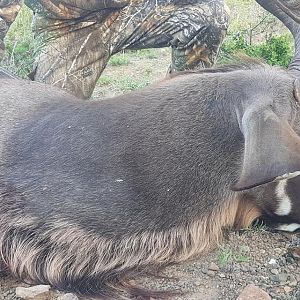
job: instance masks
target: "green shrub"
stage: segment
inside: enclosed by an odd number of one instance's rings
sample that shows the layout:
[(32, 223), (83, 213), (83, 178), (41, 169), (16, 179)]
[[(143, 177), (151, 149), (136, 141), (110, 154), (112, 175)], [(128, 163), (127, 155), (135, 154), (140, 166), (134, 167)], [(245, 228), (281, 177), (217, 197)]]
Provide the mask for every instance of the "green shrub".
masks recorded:
[(114, 55), (110, 58), (109, 63), (109, 65), (113, 66), (117, 66), (128, 65), (130, 64), (130, 60), (127, 55), (123, 53), (119, 53), (119, 54)]
[(251, 55), (252, 54), (265, 59), (270, 65), (288, 66), (292, 58), (293, 54), (293, 48), (289, 36), (284, 36), (274, 36), (270, 38), (267, 42), (260, 45), (261, 46), (250, 47), (247, 54)]
[(247, 44), (244, 36), (238, 33), (232, 36), (230, 34), (226, 39), (222, 46), (221, 51), (222, 51), (222, 55), (230, 55), (234, 54), (239, 51), (244, 50), (247, 48)]
[(109, 85), (113, 83), (114, 79), (112, 76), (107, 75), (103, 75), (103, 77), (102, 75), (98, 81), (98, 84), (101, 86), (105, 86)]
[(154, 59), (158, 57), (156, 49), (143, 49), (139, 50), (133, 50), (132, 53), (133, 55), (142, 59), (146, 58), (147, 59)]
[(229, 36), (222, 46), (220, 58), (221, 61), (226, 61), (231, 57), (237, 54), (244, 54), (253, 57), (260, 58), (264, 60), (271, 65), (277, 65), (285, 67), (289, 64), (293, 55), (292, 41), (289, 35), (273, 36), (264, 42), (259, 44), (255, 44), (249, 45), (247, 42), (245, 37), (241, 34), (237, 34), (234, 36)]
[(139, 80), (132, 78), (129, 76), (125, 76), (118, 80), (117, 83), (123, 91), (131, 91), (135, 90), (140, 89), (148, 85), (149, 85), (149, 81), (146, 79)]

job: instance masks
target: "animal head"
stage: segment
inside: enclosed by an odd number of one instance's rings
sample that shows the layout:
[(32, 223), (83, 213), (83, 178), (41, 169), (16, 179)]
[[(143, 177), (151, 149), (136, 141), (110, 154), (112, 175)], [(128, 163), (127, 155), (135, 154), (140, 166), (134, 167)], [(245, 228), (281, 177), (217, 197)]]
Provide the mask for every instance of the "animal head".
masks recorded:
[[(238, 122), (245, 139), (245, 145), (241, 170), (238, 180), (232, 189), (250, 195), (261, 211), (267, 223), (277, 229), (287, 231), (294, 231), (300, 228), (300, 172), (299, 168), (300, 142), (299, 135), (300, 131), (299, 112), (300, 90), (300, 1), (262, 0), (256, 0), (259, 4), (283, 22), (293, 35), (295, 43), (295, 53), (287, 71), (287, 75), (291, 79), (286, 81), (282, 78), (282, 82), (277, 82), (273, 88), (274, 94), (270, 99), (270, 95), (257, 95), (257, 99), (245, 100), (237, 109)], [(286, 94), (282, 93), (282, 85), (286, 85)]]
[[(233, 190), (238, 191), (246, 190), (276, 180), (285, 179), (289, 176), (294, 176), (296, 172), (300, 171), (300, 139), (297, 132), (300, 132), (299, 120), (300, 80), (300, 18), (296, 14), (298, 11), (300, 16), (300, 2), (295, 0), (292, 5), (289, 1), (289, 6), (283, 1), (256, 0), (258, 3), (282, 21), (292, 33), (295, 41), (295, 55), (288, 69), (287, 75), (290, 80), (282, 78), (282, 82), (278, 82), (275, 87), (273, 96), (252, 93), (252, 99), (246, 97), (236, 105), (236, 109), (237, 117), (240, 129), (243, 134), (245, 142), (242, 167), (238, 180), (232, 187)], [(286, 85), (285, 93), (281, 92), (282, 85)]]

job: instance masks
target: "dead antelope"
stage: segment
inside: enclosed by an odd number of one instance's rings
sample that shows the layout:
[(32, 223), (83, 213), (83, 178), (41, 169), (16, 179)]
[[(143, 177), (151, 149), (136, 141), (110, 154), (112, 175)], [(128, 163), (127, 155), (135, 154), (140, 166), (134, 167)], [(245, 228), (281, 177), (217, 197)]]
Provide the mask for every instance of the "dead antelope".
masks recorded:
[(37, 83), (0, 77), (0, 153), (1, 157), (0, 170), (0, 246), (2, 262), (12, 274), (27, 282), (49, 284), (55, 288), (90, 297), (117, 299), (126, 295), (158, 296), (155, 292), (145, 291), (129, 284), (126, 280), (143, 273), (151, 272), (172, 262), (179, 262), (196, 256), (216, 246), (222, 238), (222, 228), (246, 226), (262, 213), (272, 217), (284, 217), (284, 225), (300, 223), (300, 211), (285, 210), (285, 215), (280, 215), (280, 196), (289, 195), (291, 202), (296, 199), (287, 189), (300, 170), (299, 105), (300, 47), (300, 27), (295, 8), (286, 6), (284, 1), (260, 0), (261, 4), (284, 22), (293, 33), (296, 43), (295, 57), (288, 71), (257, 63), (206, 70), (179, 75), (158, 84), (130, 94), (98, 102), (81, 101), (53, 87)]

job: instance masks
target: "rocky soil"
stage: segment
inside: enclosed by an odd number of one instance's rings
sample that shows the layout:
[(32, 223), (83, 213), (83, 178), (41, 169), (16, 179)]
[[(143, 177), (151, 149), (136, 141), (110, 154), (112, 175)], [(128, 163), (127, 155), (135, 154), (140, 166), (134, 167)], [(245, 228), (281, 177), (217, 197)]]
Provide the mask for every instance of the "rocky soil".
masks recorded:
[(174, 276), (179, 279), (172, 282), (168, 280), (162, 280), (159, 284), (155, 283), (154, 286), (172, 289), (179, 289), (188, 293), (184, 296), (176, 298), (178, 300), (230, 300), (237, 299), (245, 287), (251, 283), (259, 287), (270, 295), (270, 299), (279, 300), (300, 300), (300, 261), (297, 257), (297, 246), (300, 242), (300, 235), (296, 235), (277, 233), (272, 233), (265, 230), (247, 230), (247, 231), (236, 233), (231, 233), (227, 241), (215, 251), (208, 255), (196, 261), (173, 267), (167, 270), (166, 274), (170, 276)]

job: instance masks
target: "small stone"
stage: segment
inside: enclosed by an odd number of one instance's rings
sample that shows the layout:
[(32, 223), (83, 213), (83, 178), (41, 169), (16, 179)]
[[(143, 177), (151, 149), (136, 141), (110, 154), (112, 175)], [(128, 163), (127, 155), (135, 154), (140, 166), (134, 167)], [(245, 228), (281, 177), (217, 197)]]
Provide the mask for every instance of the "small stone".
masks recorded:
[(233, 265), (233, 270), (231, 271), (237, 271), (241, 270), (241, 269), (240, 265), (235, 265), (234, 267)]
[(283, 283), (287, 281), (289, 276), (289, 275), (285, 273), (282, 273), (278, 275), (279, 282)]
[(249, 268), (245, 266), (242, 266), (241, 269), (243, 272), (249, 272)]
[(271, 280), (276, 283), (280, 283), (280, 280), (278, 275), (271, 275), (270, 277), (270, 281)]
[(281, 256), (279, 264), (282, 266), (284, 266), (286, 264), (286, 260), (283, 256), (282, 258)]
[(275, 275), (278, 275), (279, 273), (280, 272), (276, 269), (271, 269), (271, 273)]
[(59, 296), (57, 299), (58, 300), (78, 300), (78, 297), (76, 295), (69, 293), (67, 293), (67, 294)]
[(251, 270), (250, 271), (251, 276), (252, 275), (256, 275), (257, 274), (257, 270), (253, 269)]
[(212, 262), (209, 267), (209, 270), (214, 271), (219, 271), (219, 266), (213, 262)]
[(286, 262), (289, 263), (294, 263), (295, 261), (295, 259), (293, 257), (289, 256), (286, 258)]
[(297, 268), (293, 265), (289, 265), (288, 268), (290, 270), (295, 270)]
[(210, 270), (208, 270), (207, 275), (211, 277), (215, 276), (215, 272)]
[(282, 289), (284, 289), (285, 293), (290, 294), (288, 293), (292, 292), (293, 289), (291, 287), (287, 286), (286, 286)]
[(220, 273), (219, 276), (221, 278), (225, 278), (227, 276), (223, 273)]
[(250, 285), (247, 285), (240, 295), (238, 296), (237, 300), (271, 300), (271, 297), (264, 291), (258, 287), (252, 284), (248, 284)]
[(272, 258), (272, 259), (269, 260), (268, 264), (273, 265), (277, 264), (277, 261), (276, 260)]
[(38, 286), (33, 286), (28, 288), (22, 287), (17, 287), (16, 290), (16, 296), (22, 299), (39, 300), (49, 300), (51, 295), (50, 294), (50, 286), (48, 285), (36, 285)]
[(240, 251), (245, 253), (246, 252), (250, 252), (250, 247), (246, 245), (242, 245), (240, 248)]
[(289, 284), (289, 286), (294, 287), (295, 287), (299, 284), (298, 283), (297, 281), (291, 281)]

